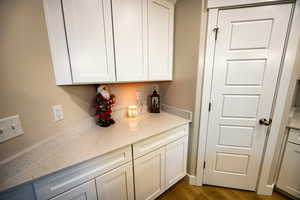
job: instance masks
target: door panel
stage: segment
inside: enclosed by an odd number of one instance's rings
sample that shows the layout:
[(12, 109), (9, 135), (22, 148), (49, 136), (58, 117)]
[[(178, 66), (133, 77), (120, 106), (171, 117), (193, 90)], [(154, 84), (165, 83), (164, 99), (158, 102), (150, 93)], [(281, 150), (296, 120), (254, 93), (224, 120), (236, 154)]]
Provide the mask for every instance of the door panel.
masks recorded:
[(63, 10), (66, 28), (67, 38), (70, 57), (73, 80), (74, 83), (89, 83), (110, 82), (115, 80), (115, 72), (113, 48), (112, 29), (111, 8), (109, 0), (91, 0), (87, 1), (83, 0), (62, 0)]
[(148, 0), (148, 30), (149, 36), (148, 42), (149, 48), (149, 72), (150, 80), (172, 80), (173, 56), (173, 32), (174, 10), (174, 5), (166, 1), (162, 0)]
[(299, 176), (300, 156), (300, 145), (295, 144), (290, 142), (288, 142), (286, 146), (285, 152), (283, 158), (281, 167), (278, 179), (276, 186), (282, 190), (289, 193), (290, 194), (297, 198), (300, 198), (300, 180)]
[(51, 198), (51, 200), (97, 200), (97, 197), (95, 185), (95, 181), (92, 181), (85, 183), (74, 188), (64, 193), (57, 196), (58, 197)]
[(122, 166), (103, 175), (97, 178), (96, 180), (98, 196), (99, 200), (133, 200), (134, 198), (134, 189), (133, 178), (132, 165), (130, 162), (128, 165)]
[(187, 144), (188, 140), (187, 136), (167, 145), (166, 148), (166, 190), (186, 175), (187, 152)]
[(147, 49), (144, 46), (144, 40), (146, 40), (146, 26), (147, 21), (145, 20), (146, 14), (143, 14), (146, 12), (147, 0), (113, 0), (112, 3), (113, 12), (114, 28), (115, 49), (116, 59), (116, 63), (117, 81), (143, 81), (148, 79), (148, 75), (146, 59), (147, 54), (143, 51)]
[(271, 113), (272, 105), (283, 52), (292, 5), (290, 4), (284, 4), (280, 5), (275, 5), (223, 10), (219, 10), (218, 23), (219, 31), (218, 38), (216, 42), (214, 67), (211, 98), (212, 108), (209, 118), (206, 157), (206, 166), (204, 176), (204, 183), (221, 186), (250, 190), (255, 190), (264, 145), (268, 127), (260, 125), (258, 122), (260, 118), (269, 118)]
[(135, 184), (136, 200), (150, 200), (154, 199), (160, 195), (164, 191), (165, 187), (165, 148), (161, 148), (157, 150), (141, 157), (135, 160), (134, 159), (135, 179)]
[(230, 46), (229, 50), (237, 50), (258, 49), (265, 49), (269, 47), (269, 43), (270, 41), (273, 24), (273, 19), (266, 19), (268, 20), (260, 19), (249, 19), (251, 20), (232, 21), (231, 23)]

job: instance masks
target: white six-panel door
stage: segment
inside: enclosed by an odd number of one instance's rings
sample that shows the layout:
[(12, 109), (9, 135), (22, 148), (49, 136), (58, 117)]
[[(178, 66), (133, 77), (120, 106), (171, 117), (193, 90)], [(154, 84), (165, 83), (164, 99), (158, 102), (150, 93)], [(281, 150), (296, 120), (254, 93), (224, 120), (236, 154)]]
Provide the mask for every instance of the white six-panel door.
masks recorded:
[(62, 6), (64, 15), (66, 30), (72, 75), (74, 83), (89, 83), (110, 82), (115, 81), (115, 67), (114, 63), (113, 40), (112, 30), (111, 9), (110, 0), (88, 0), (90, 1), (82, 0), (62, 0)]
[(211, 97), (212, 109), (209, 116), (208, 132), (206, 152), (206, 167), (204, 173), (204, 183), (214, 185), (250, 190), (255, 190), (265, 141), (268, 127), (259, 124), (259, 119), (264, 118), (269, 119), (271, 114), (272, 105), (284, 47), (292, 5), (290, 4), (283, 4), (281, 5), (275, 5), (222, 10), (219, 11), (218, 20), (219, 31), (216, 43)]

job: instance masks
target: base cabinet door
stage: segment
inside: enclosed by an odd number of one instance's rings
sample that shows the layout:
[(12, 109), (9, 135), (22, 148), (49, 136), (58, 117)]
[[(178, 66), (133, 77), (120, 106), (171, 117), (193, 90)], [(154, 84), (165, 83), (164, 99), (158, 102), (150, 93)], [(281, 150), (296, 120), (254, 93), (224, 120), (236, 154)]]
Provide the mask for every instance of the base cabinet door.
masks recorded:
[(150, 200), (154, 199), (160, 195), (164, 191), (165, 187), (165, 148), (162, 148), (134, 160), (135, 176), (135, 184), (136, 200)]
[(295, 197), (296, 198), (300, 198), (300, 178), (299, 174), (300, 160), (300, 145), (288, 142), (286, 148), (281, 167), (276, 187), (282, 190)]
[(187, 154), (187, 149), (188, 137), (186, 136), (174, 142), (167, 145), (166, 148), (166, 189), (170, 187), (186, 175)]
[(134, 200), (134, 191), (133, 176), (132, 163), (129, 163), (129, 164), (122, 166), (107, 173), (101, 176), (96, 179), (96, 183), (98, 195), (98, 200)]
[(50, 199), (51, 200), (97, 200), (97, 194), (96, 192), (95, 181), (93, 180), (78, 186), (70, 190), (59, 195), (55, 197)]

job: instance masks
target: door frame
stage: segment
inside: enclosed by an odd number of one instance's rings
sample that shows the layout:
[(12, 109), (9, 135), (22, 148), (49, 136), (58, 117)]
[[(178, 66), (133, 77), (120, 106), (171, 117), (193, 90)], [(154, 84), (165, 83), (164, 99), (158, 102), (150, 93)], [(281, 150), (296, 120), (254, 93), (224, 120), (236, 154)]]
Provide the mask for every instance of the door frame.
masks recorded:
[[(281, 71), (279, 75), (273, 105), (273, 124), (269, 130), (265, 144), (263, 158), (262, 158), (260, 174), (258, 179), (256, 193), (266, 195), (271, 195), (273, 191), (275, 181), (270, 176), (271, 169), (274, 161), (276, 147), (280, 132), (284, 122), (283, 117), (286, 101), (287, 103), (289, 88), (293, 75), (294, 67), (298, 45), (300, 45), (300, 22), (292, 19), (300, 19), (300, 0), (297, 0), (293, 8), (291, 15), (290, 23), (288, 31), (288, 37), (286, 40), (285, 49), (281, 65)], [(194, 185), (202, 186), (204, 170), (203, 169), (205, 158), (208, 129), (209, 109), (209, 105), (211, 93), (214, 60), (215, 48), (215, 34), (213, 30), (217, 25), (219, 8), (214, 8), (207, 10), (205, 6), (202, 10), (203, 12), (203, 17), (201, 21), (200, 42), (199, 47), (198, 76), (196, 93), (195, 116), (194, 131), (198, 132), (198, 144), (196, 176), (196, 184)], [(259, 5), (265, 5), (264, 3)], [(201, 50), (202, 47), (205, 50)], [(206, 6), (205, 3), (202, 5)]]

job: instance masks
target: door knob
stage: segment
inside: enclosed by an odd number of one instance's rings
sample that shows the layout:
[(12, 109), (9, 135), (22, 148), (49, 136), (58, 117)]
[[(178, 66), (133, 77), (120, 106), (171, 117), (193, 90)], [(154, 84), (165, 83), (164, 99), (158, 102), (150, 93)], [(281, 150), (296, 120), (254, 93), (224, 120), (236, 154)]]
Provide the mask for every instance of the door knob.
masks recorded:
[(271, 118), (268, 120), (264, 118), (262, 119), (260, 119), (259, 122), (260, 125), (270, 126), (272, 122), (272, 119)]

